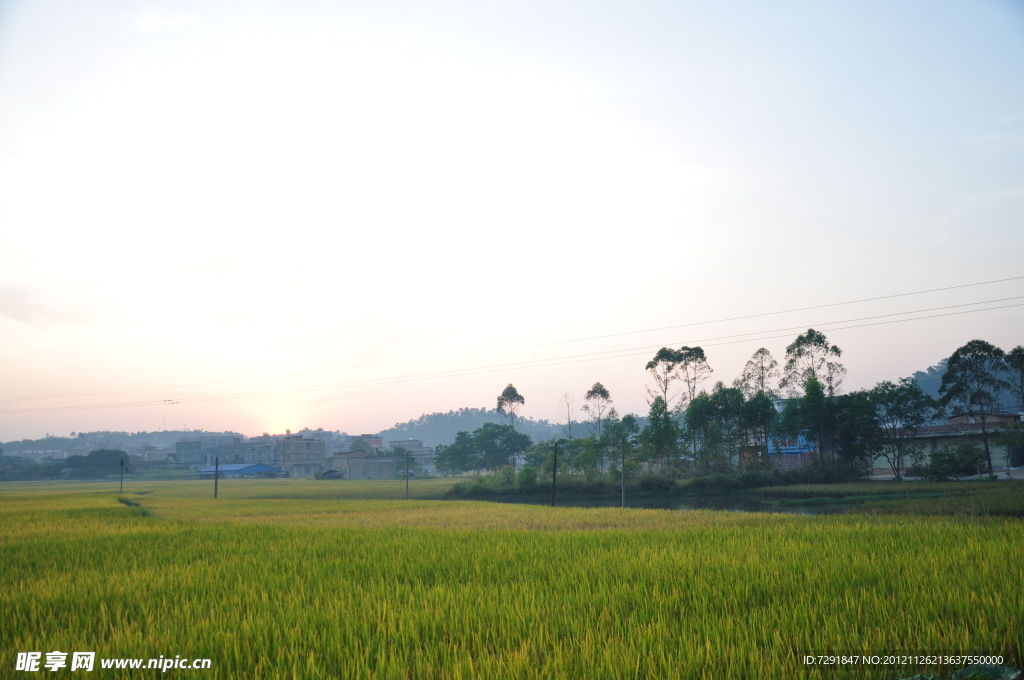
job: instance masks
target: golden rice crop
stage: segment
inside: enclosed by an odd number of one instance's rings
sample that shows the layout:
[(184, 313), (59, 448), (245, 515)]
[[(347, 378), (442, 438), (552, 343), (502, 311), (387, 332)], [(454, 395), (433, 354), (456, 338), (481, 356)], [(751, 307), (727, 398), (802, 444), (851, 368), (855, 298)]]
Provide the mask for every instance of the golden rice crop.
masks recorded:
[[(168, 672), (210, 678), (815, 678), (800, 662), (800, 652), (981, 652), (1019, 663), (1024, 612), (1024, 524), (1016, 520), (851, 515), (819, 517), (655, 510), (588, 509), (424, 500), (369, 500), (337, 498), (357, 488), (393, 493), (398, 484), (334, 486), (287, 480), (224, 483), (217, 501), (201, 483), (153, 483), (132, 487), (149, 495), (114, 494), (109, 485), (5, 485), (0, 491), (0, 645), (3, 668), (13, 669), (16, 651), (89, 650), (101, 657), (208, 656), (211, 670)], [(915, 672), (848, 670), (827, 677), (908, 677)], [(130, 670), (95, 670), (91, 677), (132, 677)], [(141, 508), (117, 503), (118, 496), (142, 502)]]

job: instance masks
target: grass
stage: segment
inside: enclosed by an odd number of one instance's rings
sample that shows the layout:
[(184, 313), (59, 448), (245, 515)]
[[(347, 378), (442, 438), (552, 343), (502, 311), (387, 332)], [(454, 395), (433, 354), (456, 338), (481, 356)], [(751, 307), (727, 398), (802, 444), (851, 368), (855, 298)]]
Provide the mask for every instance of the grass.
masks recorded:
[[(5, 664), (19, 651), (97, 651), (97, 658), (188, 655), (213, 659), (205, 678), (815, 678), (799, 661), (800, 652), (973, 652), (1001, 654), (1019, 666), (1024, 605), (1024, 523), (1011, 518), (861, 514), (816, 517), (735, 513), (538, 506), (438, 500), (447, 488), (445, 480), (414, 480), (405, 502), (403, 481), (317, 482), (310, 480), (233, 480), (220, 483), (220, 499), (212, 500), (210, 482), (146, 482), (124, 487), (136, 505), (120, 503), (117, 484), (0, 484), (0, 647)], [(915, 671), (844, 669), (826, 677), (910, 677)], [(97, 669), (91, 677), (133, 677), (130, 671)]]

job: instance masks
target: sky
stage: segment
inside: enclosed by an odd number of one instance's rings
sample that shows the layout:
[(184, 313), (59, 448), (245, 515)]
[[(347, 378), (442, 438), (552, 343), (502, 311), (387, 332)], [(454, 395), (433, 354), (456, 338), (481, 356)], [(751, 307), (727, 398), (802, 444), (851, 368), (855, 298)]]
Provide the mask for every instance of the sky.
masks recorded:
[(308, 427), (372, 433), (428, 412), (493, 405), (504, 386), (513, 382), (526, 399), (523, 415), (556, 420), (564, 393), (579, 403), (595, 380), (607, 386), (619, 412), (647, 411), (645, 363), (660, 346), (702, 345), (717, 379), (730, 383), (762, 345), (782, 363), (786, 347), (800, 331), (816, 327), (842, 348), (849, 391), (923, 370), (975, 337), (1009, 349), (1024, 340), (1024, 4), (1017, 2), (418, 2), (0, 2), (0, 441), (95, 430), (198, 429), (256, 434)]

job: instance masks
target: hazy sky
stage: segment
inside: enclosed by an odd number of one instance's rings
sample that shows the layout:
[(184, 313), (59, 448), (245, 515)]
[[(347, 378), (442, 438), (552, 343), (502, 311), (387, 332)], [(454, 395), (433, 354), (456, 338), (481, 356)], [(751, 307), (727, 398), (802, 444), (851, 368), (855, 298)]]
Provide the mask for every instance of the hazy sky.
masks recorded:
[[(1024, 275), (1024, 5), (1012, 2), (857, 2), (844, 3), (676, 2), (306, 2), (272, 3), (5, 2), (0, 10), (0, 440), (85, 430), (231, 429), (250, 434), (309, 426), (368, 433), (434, 410), (493, 405), (504, 384), (512, 381), (526, 397), (525, 415), (554, 419), (561, 394), (581, 395), (597, 379), (609, 387), (619, 411), (646, 411), (644, 362), (661, 345), (702, 344), (718, 379), (730, 382), (762, 344), (779, 358), (800, 328), (820, 327), (843, 348), (850, 390), (921, 370), (977, 336), (1008, 349), (1024, 342), (1024, 306), (1024, 280), (844, 306), (628, 335), (624, 333)], [(912, 317), (995, 307), (1004, 309), (860, 328), (847, 320), (979, 302), (983, 305), (908, 315)], [(712, 339), (767, 331), (738, 342)]]

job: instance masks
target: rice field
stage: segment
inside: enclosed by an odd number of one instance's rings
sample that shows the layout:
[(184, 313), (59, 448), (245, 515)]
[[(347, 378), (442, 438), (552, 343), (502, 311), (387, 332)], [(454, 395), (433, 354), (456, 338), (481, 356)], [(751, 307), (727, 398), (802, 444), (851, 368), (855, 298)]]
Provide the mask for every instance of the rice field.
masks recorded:
[[(916, 674), (916, 668), (848, 667), (822, 672), (801, 662), (809, 654), (962, 653), (998, 654), (1019, 667), (1024, 619), (1024, 522), (1011, 518), (873, 515), (810, 516), (604, 508), (569, 508), (436, 500), (445, 490), (444, 480), (416, 481), (408, 502), (398, 481), (326, 483), (302, 480), (225, 481), (218, 500), (209, 498), (210, 482), (155, 482), (127, 485), (120, 495), (115, 484), (0, 484), (0, 667), (12, 676), (17, 651), (96, 651), (98, 658), (202, 657), (211, 659), (210, 670), (168, 670), (167, 677), (240, 678), (903, 678)], [(86, 678), (154, 677), (154, 671), (97, 668)], [(959, 666), (933, 670), (945, 679)]]

